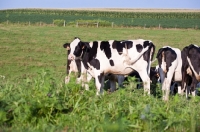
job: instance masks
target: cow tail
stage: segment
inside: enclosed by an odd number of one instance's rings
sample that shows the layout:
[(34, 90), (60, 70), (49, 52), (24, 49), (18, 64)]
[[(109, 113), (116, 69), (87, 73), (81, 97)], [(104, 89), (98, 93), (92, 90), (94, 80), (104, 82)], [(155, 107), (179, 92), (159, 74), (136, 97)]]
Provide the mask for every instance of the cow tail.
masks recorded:
[(150, 44), (149, 51), (150, 49), (149, 55), (150, 57), (148, 61), (148, 68), (147, 72), (150, 77), (150, 69), (153, 58), (155, 51), (155, 45), (151, 42), (150, 41), (151, 46)]

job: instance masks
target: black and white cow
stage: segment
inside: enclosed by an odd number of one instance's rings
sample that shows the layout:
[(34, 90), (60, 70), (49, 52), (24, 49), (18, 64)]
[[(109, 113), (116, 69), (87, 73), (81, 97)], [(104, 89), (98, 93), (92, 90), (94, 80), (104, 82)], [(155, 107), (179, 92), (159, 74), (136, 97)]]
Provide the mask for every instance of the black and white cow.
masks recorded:
[[(86, 90), (89, 90), (89, 85), (88, 87), (87, 82), (89, 82), (92, 78), (92, 77), (86, 70), (81, 60), (81, 58), (77, 58), (74, 60), (69, 60), (67, 57), (67, 65), (66, 69), (67, 73), (66, 71), (67, 76), (65, 78), (65, 82), (66, 84), (69, 83), (70, 79), (70, 76), (72, 72), (76, 74), (78, 74), (77, 77), (77, 81), (78, 83), (82, 82), (82, 86), (84, 86)], [(125, 76), (119, 75), (110, 74), (105, 77), (105, 80), (109, 80), (107, 85), (111, 92), (115, 91), (116, 89), (116, 82), (118, 82), (118, 86), (122, 88), (124, 77)], [(70, 49), (70, 45), (69, 43), (65, 43), (64, 45), (63, 43), (63, 47), (67, 50), (68, 55), (67, 56), (69, 55), (71, 51)]]
[(177, 48), (173, 48), (169, 46), (165, 46), (161, 48), (160, 48), (157, 54), (156, 58), (158, 59), (159, 69), (159, 73), (161, 81), (163, 94), (163, 100), (168, 100), (169, 98), (170, 88), (172, 81), (177, 82), (178, 86), (178, 92), (180, 95), (183, 91), (181, 90), (182, 72), (182, 65), (181, 50)]
[(97, 41), (89, 42), (91, 43), (81, 41), (79, 38), (75, 38), (70, 44), (71, 52), (68, 57), (68, 59), (73, 60), (75, 60), (77, 56), (78, 57), (82, 56), (82, 61), (84, 65), (87, 70), (95, 79), (95, 83), (97, 90), (97, 95), (98, 95), (103, 92), (103, 90), (105, 75), (110, 74), (108, 73), (123, 75), (127, 75), (133, 71), (134, 70), (136, 70), (139, 74), (144, 84), (144, 92), (150, 94), (150, 79), (149, 77), (151, 61), (153, 57), (155, 49), (155, 48), (154, 44), (150, 41), (140, 39), (136, 40), (118, 41), (114, 40), (104, 41)]
[(183, 80), (182, 83), (182, 87), (186, 87), (186, 97), (188, 97), (188, 93), (190, 93), (191, 92), (194, 97), (196, 94), (196, 88), (199, 81), (200, 83), (200, 47), (196, 45), (192, 44), (191, 45), (184, 47), (182, 51), (182, 58), (184, 62), (183, 64), (182, 71), (183, 72), (182, 76)]
[(82, 63), (80, 58), (78, 58), (74, 60), (72, 60), (68, 59), (68, 55), (69, 55), (71, 51), (70, 49), (70, 45), (69, 43), (65, 43), (64, 45), (63, 43), (63, 47), (67, 50), (67, 63), (66, 72), (67, 76), (65, 78), (65, 82), (66, 84), (69, 83), (70, 79), (70, 76), (73, 71), (75, 74), (79, 74), (77, 76), (77, 82), (82, 82), (82, 87), (84, 84), (85, 89), (88, 90), (89, 88), (89, 87), (86, 83), (90, 81), (92, 78), (92, 76), (88, 73), (87, 72), (85, 68), (84, 67), (83, 63)]

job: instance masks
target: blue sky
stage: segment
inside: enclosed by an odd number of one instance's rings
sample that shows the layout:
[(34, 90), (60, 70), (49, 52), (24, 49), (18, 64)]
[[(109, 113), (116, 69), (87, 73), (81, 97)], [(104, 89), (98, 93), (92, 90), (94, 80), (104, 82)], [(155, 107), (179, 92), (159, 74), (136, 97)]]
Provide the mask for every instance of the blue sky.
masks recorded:
[(0, 9), (4, 9), (23, 8), (162, 8), (183, 9), (200, 9), (200, 0), (0, 0)]

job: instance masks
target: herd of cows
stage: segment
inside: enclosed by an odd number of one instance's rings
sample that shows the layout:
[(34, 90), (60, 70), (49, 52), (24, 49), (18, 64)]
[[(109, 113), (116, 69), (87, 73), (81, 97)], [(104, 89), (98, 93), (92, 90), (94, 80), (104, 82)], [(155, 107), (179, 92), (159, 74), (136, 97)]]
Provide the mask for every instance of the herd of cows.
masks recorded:
[(70, 74), (73, 72), (77, 73), (78, 75), (77, 81), (82, 83), (87, 91), (89, 88), (86, 82), (89, 82), (93, 77), (95, 80), (95, 84), (97, 91), (97, 95), (102, 94), (105, 82), (105, 80), (109, 80), (109, 85), (111, 93), (116, 90), (116, 81), (118, 84), (118, 86), (123, 86), (124, 79), (128, 76), (135, 76), (141, 79), (143, 86), (145, 94), (150, 94), (150, 89), (151, 83), (161, 83), (163, 96), (163, 100), (167, 101), (169, 98), (170, 91), (174, 91), (174, 85), (176, 84), (178, 88), (178, 94), (186, 94), (186, 98), (189, 94), (196, 95), (196, 89), (197, 85), (200, 80), (200, 48), (196, 45), (192, 44), (183, 48), (182, 50), (168, 46), (165, 46), (159, 49), (156, 58), (159, 64), (155, 67), (150, 67), (153, 62), (153, 58), (155, 53), (155, 46), (152, 41), (140, 39), (134, 40), (124, 40), (118, 41), (114, 40), (104, 41), (100, 41), (84, 42), (80, 40), (80, 38), (75, 37), (71, 43), (66, 43), (62, 46), (68, 50), (67, 67), (67, 75), (65, 78), (65, 83), (68, 83), (70, 79)]

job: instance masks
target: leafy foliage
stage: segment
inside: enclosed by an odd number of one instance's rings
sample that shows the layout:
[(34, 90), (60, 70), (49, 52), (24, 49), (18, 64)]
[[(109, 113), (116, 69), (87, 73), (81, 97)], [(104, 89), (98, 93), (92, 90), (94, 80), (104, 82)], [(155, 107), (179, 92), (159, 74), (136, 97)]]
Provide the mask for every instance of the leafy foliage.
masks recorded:
[(111, 94), (105, 91), (104, 95), (99, 96), (95, 96), (94, 81), (90, 81), (90, 91), (85, 91), (80, 84), (76, 84), (75, 78), (73, 77), (69, 84), (65, 84), (54, 77), (52, 71), (48, 70), (41, 70), (34, 79), (27, 78), (25, 79), (17, 85), (7, 81), (1, 80), (0, 99), (1, 99), (0, 126), (2, 130), (8, 130), (12, 127), (12, 130), (45, 131), (59, 131), (64, 129), (67, 131), (165, 131), (163, 130), (178, 131), (182, 129), (189, 131), (195, 131), (199, 126), (198, 122), (200, 121), (198, 107), (200, 99), (199, 97), (191, 100), (186, 100), (185, 97), (176, 96), (172, 97), (170, 101), (166, 103), (159, 98), (152, 96), (143, 96), (143, 90), (137, 89), (134, 87), (121, 89)]

